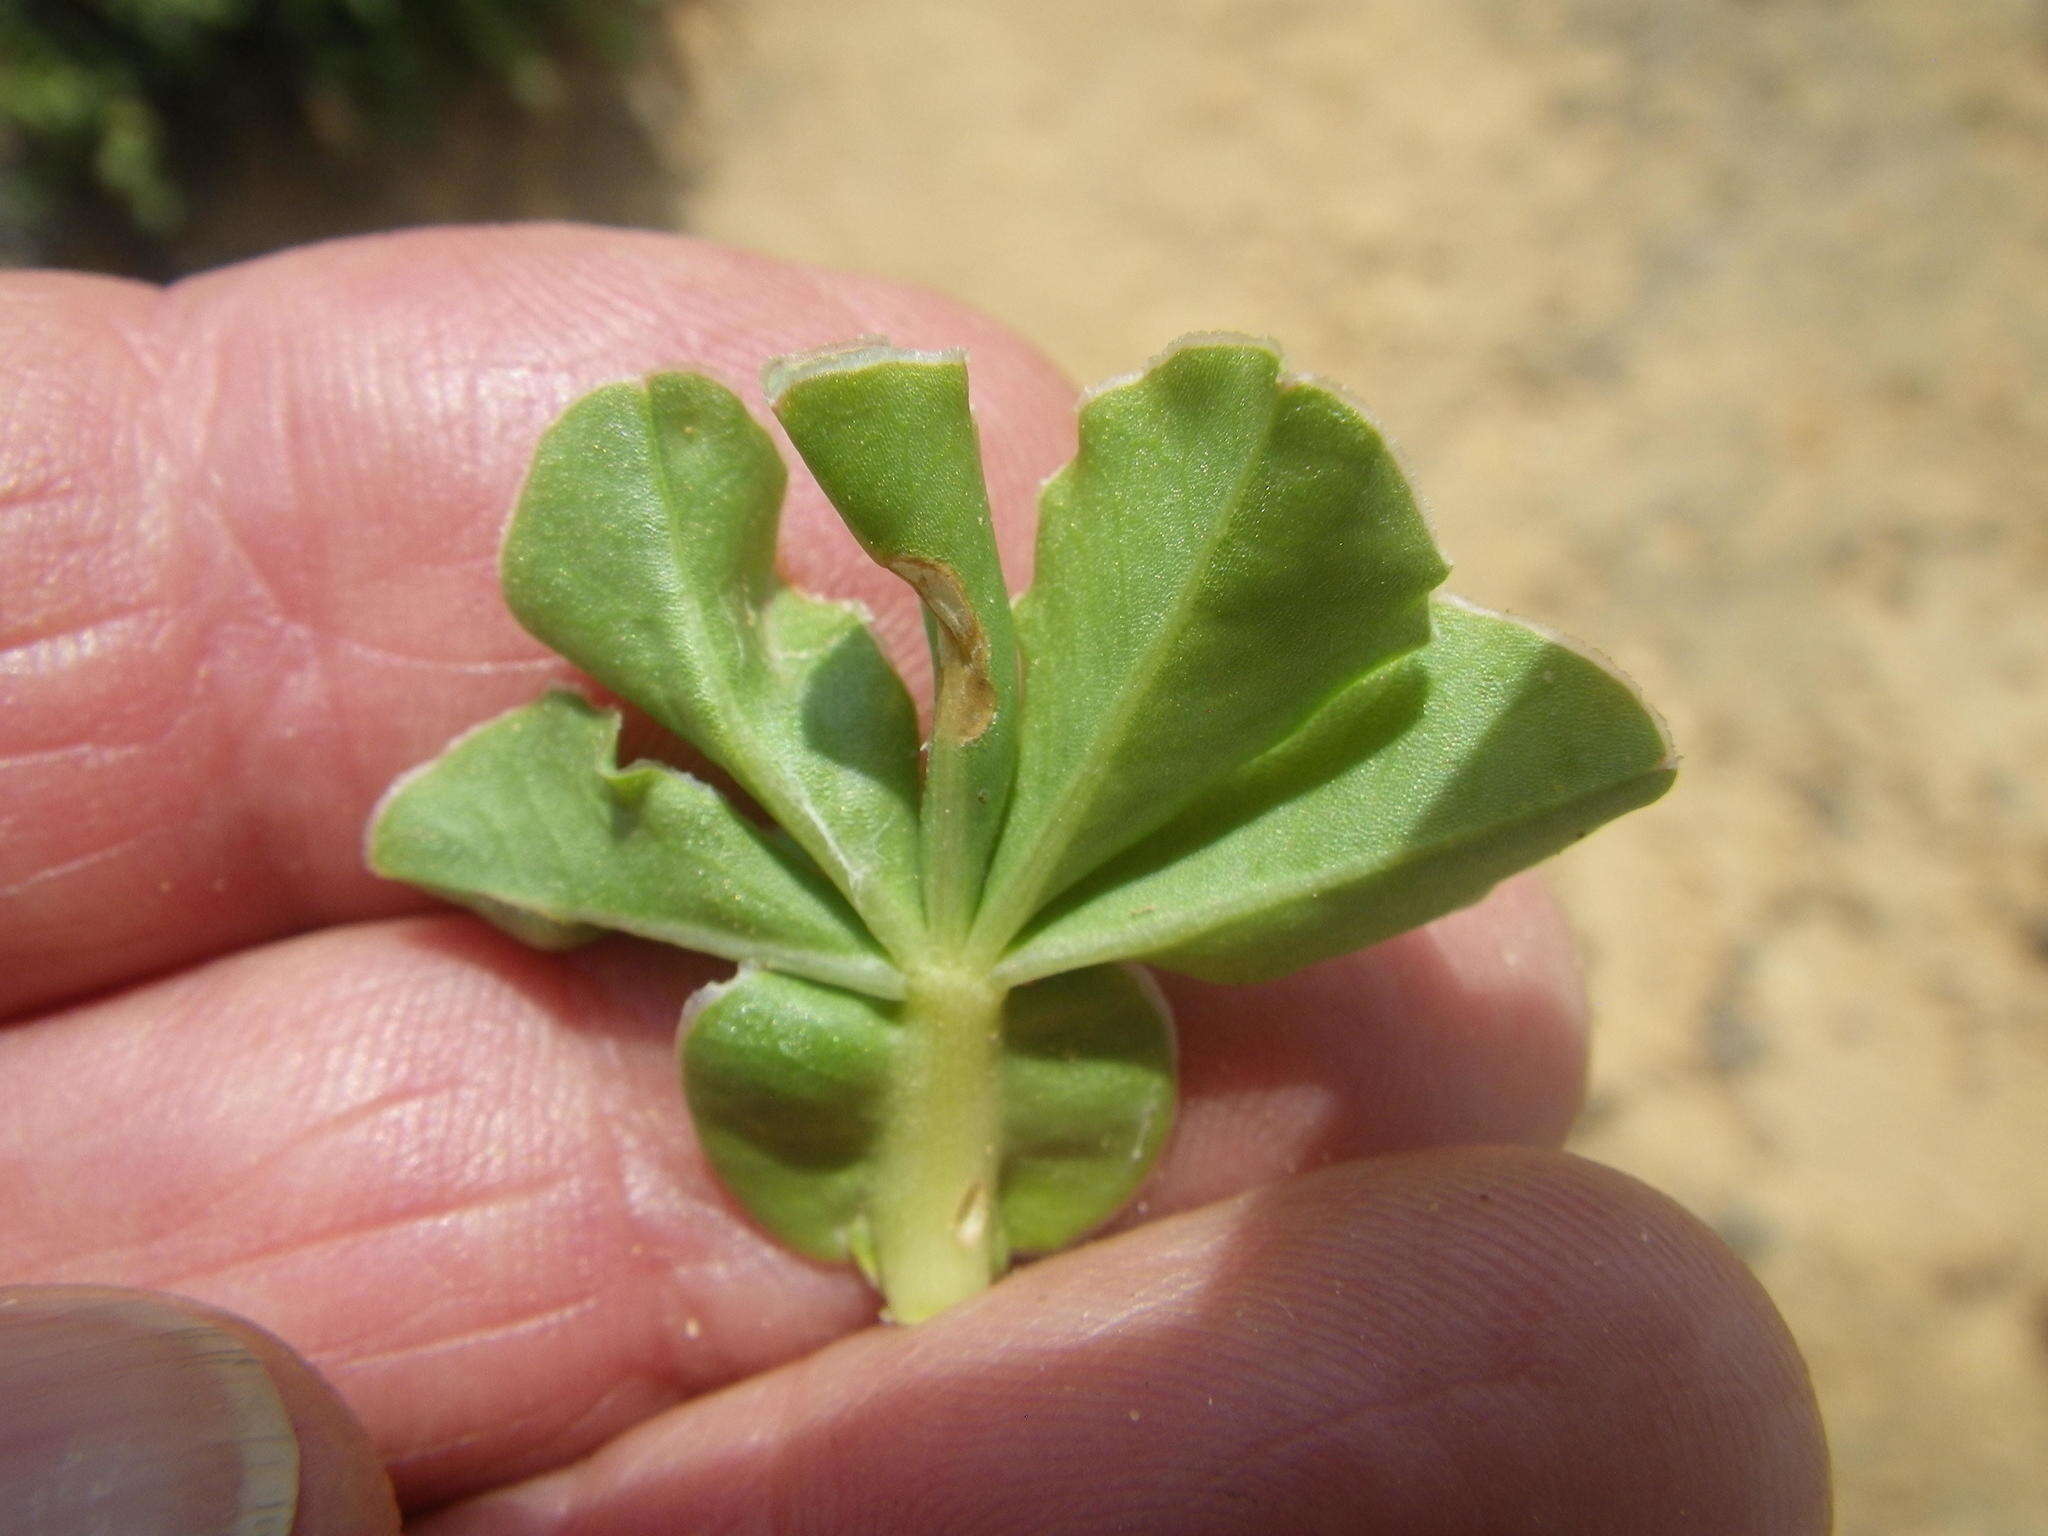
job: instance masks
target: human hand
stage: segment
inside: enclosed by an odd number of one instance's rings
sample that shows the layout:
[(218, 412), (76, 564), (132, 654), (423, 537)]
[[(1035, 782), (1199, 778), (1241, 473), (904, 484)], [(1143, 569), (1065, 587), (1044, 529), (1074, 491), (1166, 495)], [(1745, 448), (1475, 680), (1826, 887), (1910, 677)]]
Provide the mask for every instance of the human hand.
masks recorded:
[[(999, 327), (929, 296), (648, 234), (535, 228), (428, 232), (314, 248), (157, 290), (71, 275), (0, 279), (0, 817), (0, 1082), (0, 1277), (176, 1291), (261, 1322), (334, 1383), (374, 1443), (301, 1504), (299, 1532), (361, 1531), (379, 1458), (427, 1536), (602, 1536), (659, 1531), (971, 1532), (1804, 1533), (1826, 1528), (1825, 1461), (1805, 1373), (1766, 1299), (1732, 1256), (1671, 1204), (1632, 1181), (1556, 1152), (1581, 1093), (1584, 1017), (1564, 928), (1532, 882), (1380, 948), (1253, 990), (1168, 981), (1183, 1039), (1183, 1121), (1166, 1162), (1120, 1235), (1039, 1264), (916, 1330), (864, 1329), (874, 1303), (857, 1279), (797, 1260), (745, 1223), (696, 1157), (674, 1079), (671, 1036), (682, 999), (719, 967), (623, 939), (546, 957), (362, 872), (360, 830), (382, 787), (460, 731), (566, 674), (505, 615), (494, 580), (497, 538), (533, 439), (564, 402), (594, 384), (662, 367), (698, 367), (751, 394), (762, 359), (877, 330), (910, 347), (969, 346), (993, 500), (1013, 580), (1025, 578), (1035, 485), (1071, 452), (1071, 388)], [(785, 560), (799, 586), (868, 601), (905, 672), (923, 675), (916, 612), (795, 476)], [(299, 1442), (341, 1445), (345, 1420), (303, 1421)], [(308, 1394), (282, 1351), (258, 1358)]]

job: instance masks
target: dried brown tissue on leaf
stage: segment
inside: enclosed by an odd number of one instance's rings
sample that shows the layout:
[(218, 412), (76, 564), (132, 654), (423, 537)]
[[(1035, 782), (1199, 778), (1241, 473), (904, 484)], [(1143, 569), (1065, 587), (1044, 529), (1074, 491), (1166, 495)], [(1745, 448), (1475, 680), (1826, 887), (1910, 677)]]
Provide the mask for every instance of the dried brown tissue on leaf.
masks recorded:
[(990, 646), (957, 573), (940, 562), (900, 556), (890, 561), (887, 568), (913, 588), (937, 629), (942, 653), (939, 669), (940, 690), (934, 732), (968, 744), (980, 738), (994, 719), (999, 701), (990, 668)]

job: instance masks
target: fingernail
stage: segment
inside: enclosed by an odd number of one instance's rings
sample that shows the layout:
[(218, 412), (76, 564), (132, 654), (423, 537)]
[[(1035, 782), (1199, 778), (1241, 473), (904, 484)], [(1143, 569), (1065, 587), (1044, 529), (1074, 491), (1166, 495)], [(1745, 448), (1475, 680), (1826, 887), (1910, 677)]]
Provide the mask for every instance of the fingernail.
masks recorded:
[(298, 1483), (298, 1448), (285, 1405), (257, 1357), (233, 1335), (163, 1301), (142, 1295), (80, 1288), (17, 1289), (0, 1297), (0, 1509), (6, 1531), (24, 1536), (289, 1536)]

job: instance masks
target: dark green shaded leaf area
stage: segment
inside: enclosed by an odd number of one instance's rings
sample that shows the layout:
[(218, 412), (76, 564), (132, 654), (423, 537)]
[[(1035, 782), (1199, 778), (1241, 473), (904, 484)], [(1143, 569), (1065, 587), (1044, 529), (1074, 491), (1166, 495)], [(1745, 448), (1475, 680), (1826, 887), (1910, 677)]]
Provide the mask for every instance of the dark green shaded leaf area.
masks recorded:
[(1044, 489), (1034, 587), (1012, 607), (996, 551), (965, 361), (861, 342), (771, 365), (765, 393), (799, 455), (871, 557), (906, 580), (924, 605), (935, 680), (927, 730), (859, 610), (791, 590), (773, 564), (786, 469), (771, 437), (735, 394), (706, 378), (675, 373), (603, 389), (572, 405), (541, 442), (503, 549), (507, 603), (531, 632), (724, 769), (776, 825), (764, 829), (702, 782), (661, 766), (616, 764), (617, 718), (560, 693), (475, 730), (394, 787), (370, 835), (375, 868), (456, 899), (533, 943), (562, 946), (607, 929), (740, 960), (740, 976), (699, 996), (682, 1050), (687, 1097), (707, 1156), (754, 1218), (804, 1254), (861, 1263), (905, 1322), (933, 1314), (991, 1282), (1012, 1258), (1068, 1244), (1115, 1213), (1158, 1153), (1174, 1108), (1171, 1022), (1132, 960), (1226, 982), (1272, 978), (1438, 917), (1669, 787), (1672, 752), (1660, 726), (1623, 678), (1553, 635), (1434, 594), (1447, 569), (1381, 436), (1337, 391), (1286, 373), (1272, 348), (1239, 337), (1196, 337), (1082, 403), (1077, 456)]
[[(754, 1215), (798, 1251), (829, 1262), (856, 1256), (873, 1241), (865, 1228), (904, 1030), (900, 1005), (766, 971), (746, 969), (732, 982), (707, 988), (692, 1005), (680, 1048), (689, 1103), (705, 1153), (729, 1187), (745, 1192)], [(1174, 1050), (1170, 1020), (1154, 986), (1131, 966), (1099, 966), (1055, 976), (1010, 992), (1003, 1006), (998, 1070), (1003, 1142), (996, 1207), (1004, 1248), (1016, 1255), (1056, 1250), (1086, 1234), (1120, 1209), (1150, 1168), (1171, 1125), (1174, 1102)]]

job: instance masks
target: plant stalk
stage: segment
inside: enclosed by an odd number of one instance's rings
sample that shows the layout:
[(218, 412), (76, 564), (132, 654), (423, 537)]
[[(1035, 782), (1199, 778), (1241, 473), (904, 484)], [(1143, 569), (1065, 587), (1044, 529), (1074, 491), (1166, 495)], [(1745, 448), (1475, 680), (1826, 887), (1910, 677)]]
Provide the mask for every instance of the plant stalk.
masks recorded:
[(1008, 1263), (996, 1204), (1002, 1142), (1000, 1062), (1003, 1005), (1006, 991), (974, 971), (937, 969), (908, 974), (899, 1063), (888, 1097), (869, 1218), (875, 1273), (891, 1319), (905, 1324), (920, 1321), (988, 1287)]
[[(930, 745), (924, 794), (924, 895), (928, 923), (936, 943), (956, 950), (967, 933), (979, 884), (972, 804), (973, 785), (964, 747), (957, 739), (937, 730)], [(940, 682), (940, 707), (943, 715), (947, 678), (942, 671)]]

